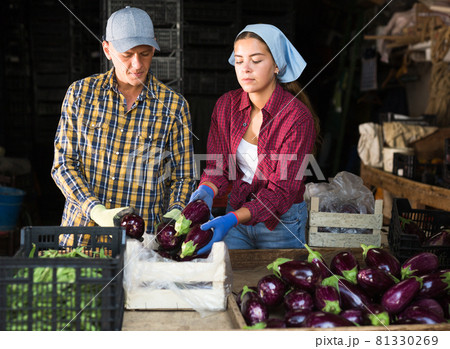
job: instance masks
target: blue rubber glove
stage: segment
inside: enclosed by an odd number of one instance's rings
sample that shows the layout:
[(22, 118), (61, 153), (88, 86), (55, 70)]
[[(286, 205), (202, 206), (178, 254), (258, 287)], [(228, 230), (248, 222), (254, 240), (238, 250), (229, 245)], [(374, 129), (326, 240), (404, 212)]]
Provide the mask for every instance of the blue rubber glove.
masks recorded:
[(213, 203), (214, 193), (213, 189), (206, 185), (200, 185), (192, 194), (190, 198), (189, 203), (193, 201), (201, 199), (202, 200), (207, 204), (210, 210), (211, 211)]
[(224, 216), (220, 216), (204, 224), (199, 227), (203, 230), (207, 230), (213, 227), (213, 236), (210, 242), (205, 246), (200, 249), (197, 253), (198, 255), (208, 253), (211, 249), (214, 242), (221, 241), (223, 240), (225, 236), (231, 228), (238, 224), (238, 219), (234, 212), (230, 212)]

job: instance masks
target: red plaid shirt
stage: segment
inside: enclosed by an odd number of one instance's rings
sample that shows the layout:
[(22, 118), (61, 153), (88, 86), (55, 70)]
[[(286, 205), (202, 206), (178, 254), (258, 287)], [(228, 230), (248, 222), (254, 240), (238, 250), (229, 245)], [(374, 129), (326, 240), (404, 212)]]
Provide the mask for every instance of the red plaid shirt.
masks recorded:
[(242, 180), (243, 175), (236, 163), (236, 153), (238, 146), (250, 123), (251, 104), (247, 93), (240, 89), (229, 92), (220, 97), (215, 106), (212, 117), (207, 146), (208, 160), (200, 182), (210, 181), (219, 188), (218, 196), (225, 195), (229, 182), (233, 183), (229, 203), (235, 211), (241, 207), (247, 207), (251, 213), (251, 220), (245, 224), (252, 225), (263, 221), (269, 230), (273, 230), (279, 222), (278, 218), (286, 212), (293, 204), (302, 202), (305, 188), (303, 174), (307, 161), (302, 165), (305, 156), (311, 154), (316, 137), (313, 118), (310, 112), (304, 104), (277, 84), (276, 88), (271, 97), (262, 110), (263, 118), (258, 141), (258, 165), (255, 175), (251, 184)]

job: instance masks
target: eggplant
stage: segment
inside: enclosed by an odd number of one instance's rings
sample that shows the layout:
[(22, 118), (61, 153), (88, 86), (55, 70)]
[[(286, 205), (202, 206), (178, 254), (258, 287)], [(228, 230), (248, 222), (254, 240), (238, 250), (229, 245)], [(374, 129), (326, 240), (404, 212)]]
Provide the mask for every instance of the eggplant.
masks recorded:
[(175, 253), (171, 253), (168, 251), (160, 249), (159, 249), (154, 252), (157, 252), (161, 257), (166, 258), (175, 261), (180, 261), (180, 259), (179, 255)]
[(426, 237), (426, 235), (424, 231), (417, 225), (418, 224), (411, 219), (410, 219), (402, 217), (399, 217), (401, 227), (404, 234), (415, 235), (419, 240), (421, 244), (425, 241)]
[(438, 269), (439, 265), (439, 261), (437, 256), (433, 253), (427, 252), (423, 252), (415, 255), (406, 260), (403, 264), (401, 268), (401, 278), (405, 279), (412, 276), (419, 276), (431, 273)]
[(418, 293), (422, 285), (422, 280), (418, 277), (411, 277), (411, 278), (403, 280), (389, 288), (383, 295), (381, 299), (381, 303), (388, 312), (390, 314), (397, 314), (406, 308), (409, 304), (415, 297)]
[(339, 292), (333, 286), (328, 286), (318, 285), (315, 290), (315, 305), (318, 310), (331, 313), (338, 314), (341, 312)]
[(377, 247), (372, 245), (367, 246), (363, 244), (360, 245), (363, 249), (363, 257), (365, 264), (366, 262), (367, 267), (380, 269), (392, 275), (396, 278), (400, 278), (401, 274), (401, 267), (400, 263), (396, 257), (386, 250)]
[(287, 327), (286, 323), (283, 319), (273, 318), (269, 318), (266, 322), (266, 328), (285, 328)]
[(424, 242), (423, 246), (450, 246), (450, 229), (444, 229), (439, 232), (433, 235)]
[(126, 235), (130, 237), (138, 240), (142, 242), (143, 240), (143, 235), (145, 231), (145, 222), (142, 217), (136, 214), (132, 213), (133, 214), (127, 214), (122, 217), (120, 221), (120, 226), (125, 228), (126, 234)]
[(380, 296), (390, 287), (395, 284), (394, 280), (391, 276), (380, 269), (372, 268), (366, 268), (360, 270), (357, 275), (357, 283), (368, 295), (372, 297), (376, 297)]
[(423, 299), (419, 299), (412, 302), (410, 306), (418, 306), (426, 308), (440, 316), (444, 318), (445, 316), (443, 308), (440, 303), (436, 300), (431, 298), (425, 298)]
[(365, 325), (366, 321), (364, 315), (364, 311), (361, 309), (348, 309), (343, 311), (339, 314), (340, 316), (345, 318), (355, 324), (360, 326)]
[(314, 307), (314, 301), (312, 296), (307, 292), (303, 290), (293, 290), (284, 296), (284, 303), (285, 307), (288, 311), (291, 310), (309, 310), (311, 311)]
[(321, 270), (322, 278), (323, 279), (327, 278), (327, 277), (331, 276), (331, 272), (324, 259), (322, 255), (318, 252), (313, 250), (306, 244), (304, 244), (305, 247), (309, 253), (307, 259), (307, 261), (315, 265)]
[(236, 294), (235, 299), (237, 304), (239, 308), (241, 308), (241, 304), (244, 297), (248, 298), (251, 297), (258, 297), (257, 291), (257, 287), (256, 286), (252, 286), (250, 287), (246, 285), (244, 285), (244, 287)]
[(302, 327), (302, 325), (306, 318), (311, 312), (310, 310), (300, 309), (302, 310), (295, 310), (287, 311), (285, 314), (284, 319), (285, 324), (286, 322), (286, 327)]
[(179, 249), (185, 237), (175, 235), (178, 234), (177, 233), (173, 224), (160, 223), (157, 227), (156, 236), (156, 240), (163, 251), (171, 251)]
[(268, 269), (273, 271), (276, 275), (285, 281), (289, 285), (295, 288), (304, 290), (308, 292), (313, 292), (315, 288), (321, 281), (322, 277), (320, 269), (315, 265), (306, 261), (294, 260), (283, 258), (279, 258), (267, 266)]
[(250, 297), (246, 298), (244, 297), (241, 304), (241, 312), (248, 325), (252, 326), (258, 323), (262, 322), (266, 322), (269, 314), (266, 305), (257, 297)]
[(353, 254), (349, 252), (343, 252), (338, 253), (334, 256), (330, 264), (330, 268), (333, 273), (344, 277), (352, 283), (356, 284), (357, 280), (356, 280), (359, 269), (359, 264)]
[(450, 319), (450, 294), (447, 294), (443, 296), (438, 298), (437, 299), (438, 303), (440, 304), (443, 310), (444, 318), (449, 319)]
[(269, 307), (277, 306), (283, 302), (284, 297), (286, 290), (286, 285), (281, 279), (276, 276), (272, 274), (273, 275), (267, 275), (263, 277), (258, 281), (257, 288), (257, 292), (259, 297), (263, 302), (265, 304)]
[(389, 314), (384, 307), (380, 304), (368, 304), (364, 313), (365, 318), (367, 323), (374, 326), (388, 326), (390, 323), (390, 316)]
[(435, 298), (443, 296), (450, 291), (450, 270), (442, 270), (429, 274), (421, 276), (423, 284), (418, 294), (418, 297), (423, 298)]
[(195, 225), (189, 232), (186, 236), (181, 246), (181, 252), (180, 257), (183, 258), (187, 256), (191, 256), (197, 252), (201, 248), (207, 245), (211, 240), (213, 236), (213, 232), (212, 229), (202, 230), (199, 225)]
[(365, 309), (366, 306), (371, 303), (370, 297), (358, 286), (345, 279), (341, 279), (338, 283), (338, 289), (340, 300), (341, 308), (344, 309), (358, 308), (359, 309)]
[(181, 215), (177, 220), (175, 224), (175, 229), (179, 235), (186, 235), (190, 231), (191, 227), (202, 224), (208, 221), (210, 217), (210, 210), (207, 204), (202, 200), (196, 200), (191, 202), (181, 211)]
[(434, 324), (445, 323), (446, 321), (445, 319), (429, 309), (417, 305), (415, 306), (409, 306), (402, 312), (398, 315), (398, 319), (400, 323), (405, 319), (408, 323), (423, 324)]
[(313, 312), (308, 315), (303, 323), (303, 327), (322, 328), (331, 328), (347, 326), (355, 326), (354, 323), (343, 317), (339, 315), (330, 313), (323, 312), (317, 311), (319, 312)]

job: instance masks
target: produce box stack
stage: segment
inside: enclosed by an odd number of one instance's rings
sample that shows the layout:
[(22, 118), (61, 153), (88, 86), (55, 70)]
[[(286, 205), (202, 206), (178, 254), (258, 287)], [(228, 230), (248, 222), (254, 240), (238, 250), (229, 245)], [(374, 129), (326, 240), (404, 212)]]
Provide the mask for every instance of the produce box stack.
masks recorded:
[[(124, 263), (125, 241), (125, 232), (123, 228), (42, 226), (40, 227), (24, 227), (21, 232), (21, 247), (15, 257), (0, 257), (0, 330), (52, 330), (121, 330), (123, 314), (123, 302), (122, 271)], [(59, 238), (60, 234), (72, 234), (75, 242), (73, 247), (59, 248)], [(91, 236), (86, 246), (77, 246), (76, 242), (83, 233)]]
[(249, 274), (250, 282), (239, 289), (229, 300), (233, 322), (243, 329), (260, 329), (313, 330), (336, 329), (343, 330), (399, 330), (403, 331), (436, 330), (450, 330), (449, 318), (450, 294), (450, 272), (439, 265), (438, 257), (434, 253), (424, 252), (416, 254), (402, 263), (387, 249), (362, 244), (360, 248), (338, 249), (311, 248), (307, 246), (308, 252), (298, 253), (292, 258), (279, 257), (269, 264), (265, 270), (259, 269), (258, 279)]

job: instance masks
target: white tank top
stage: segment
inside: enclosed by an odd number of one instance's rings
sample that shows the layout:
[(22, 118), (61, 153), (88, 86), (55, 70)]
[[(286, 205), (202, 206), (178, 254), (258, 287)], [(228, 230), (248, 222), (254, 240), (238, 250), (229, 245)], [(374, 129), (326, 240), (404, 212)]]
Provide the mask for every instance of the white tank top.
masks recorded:
[(242, 180), (250, 184), (251, 184), (257, 168), (258, 162), (257, 145), (252, 144), (248, 142), (242, 138), (242, 139), (237, 149), (236, 157), (238, 166), (244, 174)]

